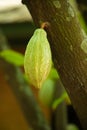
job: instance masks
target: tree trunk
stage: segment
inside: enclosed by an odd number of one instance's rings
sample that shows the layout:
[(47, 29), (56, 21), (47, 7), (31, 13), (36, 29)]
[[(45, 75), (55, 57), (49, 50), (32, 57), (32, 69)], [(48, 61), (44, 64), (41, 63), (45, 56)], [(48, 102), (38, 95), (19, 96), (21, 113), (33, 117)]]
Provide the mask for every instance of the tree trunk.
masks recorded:
[(74, 108), (81, 122), (83, 129), (86, 130), (87, 128), (87, 51), (84, 49), (87, 48), (87, 40), (83, 33), (74, 10), (68, 2), (68, 0), (23, 0), (23, 3), (27, 5), (28, 9), (29, 9), (34, 21), (36, 25), (40, 26), (41, 23), (47, 21), (51, 24), (50, 25), (46, 30), (47, 30), (48, 37), (52, 51), (52, 53), (54, 64), (57, 70), (58, 71), (63, 84), (69, 95), (72, 102)]

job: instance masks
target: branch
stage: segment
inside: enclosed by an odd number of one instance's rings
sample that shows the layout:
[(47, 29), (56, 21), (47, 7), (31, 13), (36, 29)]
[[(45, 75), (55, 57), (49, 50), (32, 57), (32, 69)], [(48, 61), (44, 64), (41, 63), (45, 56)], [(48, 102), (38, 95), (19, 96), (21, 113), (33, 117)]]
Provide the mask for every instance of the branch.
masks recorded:
[[(0, 58), (0, 69), (4, 71), (3, 72), (4, 77), (9, 77), (5, 79), (13, 91), (17, 98), (17, 100), (18, 100), (22, 110), (24, 114), (29, 125), (31, 126), (32, 130), (50, 130), (50, 128), (47, 123), (43, 115), (41, 110), (38, 105), (35, 99), (33, 93), (32, 95), (31, 89), (30, 89), (28, 84), (24, 78), (22, 73), (19, 67), (17, 67), (7, 62)], [(8, 47), (6, 43), (7, 42), (3, 35), (0, 34), (0, 50), (7, 49)]]
[(84, 130), (86, 130), (87, 128), (87, 59), (86, 61), (87, 55), (81, 47), (83, 40), (85, 41), (86, 40), (84, 36), (81, 28), (76, 15), (73, 9), (67, 1), (68, 0), (57, 0), (59, 1), (53, 0), (23, 0), (23, 3), (27, 5), (28, 9), (29, 9), (34, 21), (37, 26), (40, 26), (41, 22), (47, 21), (50, 23), (50, 27), (48, 29), (47, 27), (48, 38), (50, 42), (51, 50), (52, 48), (52, 53), (54, 64), (57, 69), (59, 73), (64, 86), (68, 93), (72, 102), (74, 108), (80, 120)]

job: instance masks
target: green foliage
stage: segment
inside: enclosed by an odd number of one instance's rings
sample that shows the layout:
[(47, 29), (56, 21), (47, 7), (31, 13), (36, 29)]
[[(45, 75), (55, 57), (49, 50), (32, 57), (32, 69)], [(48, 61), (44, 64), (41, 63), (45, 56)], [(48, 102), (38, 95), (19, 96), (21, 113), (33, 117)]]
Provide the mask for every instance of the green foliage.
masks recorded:
[(56, 83), (56, 80), (60, 79), (59, 78), (59, 76), (55, 68), (53, 67), (52, 66), (50, 73), (48, 77), (44, 82), (39, 92), (39, 98), (44, 105), (47, 106), (51, 106), (53, 101), (54, 92)]
[(65, 91), (61, 96), (54, 101), (52, 105), (52, 109), (54, 109), (55, 111), (56, 107), (58, 107), (58, 105), (64, 101), (67, 96), (67, 93)]
[(0, 51), (0, 56), (6, 60), (8, 62), (18, 66), (23, 66), (24, 62), (24, 56), (20, 53), (17, 52), (10, 49), (9, 50), (5, 50), (1, 52)]
[(51, 105), (53, 101), (53, 97), (55, 85), (55, 81), (50, 79), (47, 79), (43, 84), (39, 92), (39, 98), (42, 103), (46, 106), (51, 106)]
[(84, 31), (87, 33), (87, 26), (83, 17), (80, 12), (79, 15), (78, 15), (80, 23)]
[(79, 129), (76, 125), (72, 124), (70, 124), (67, 126), (67, 130), (79, 130)]
[(55, 110), (57, 106), (58, 108), (58, 105), (64, 101), (66, 98), (68, 100), (69, 97), (68, 96), (66, 92), (65, 92), (58, 98), (54, 100), (53, 101), (54, 92), (56, 84), (56, 82), (59, 78), (59, 76), (55, 68), (52, 68), (48, 77), (43, 84), (39, 92), (39, 98), (44, 105), (47, 106), (51, 106), (53, 110), (54, 109)]

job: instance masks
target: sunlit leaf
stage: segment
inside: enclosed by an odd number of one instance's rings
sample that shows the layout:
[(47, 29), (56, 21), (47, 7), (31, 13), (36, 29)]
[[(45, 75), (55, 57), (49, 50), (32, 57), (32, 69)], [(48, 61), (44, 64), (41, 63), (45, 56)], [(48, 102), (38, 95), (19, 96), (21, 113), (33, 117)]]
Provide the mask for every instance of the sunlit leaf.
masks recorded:
[(4, 58), (4, 59), (10, 63), (11, 63), (18, 66), (22, 66), (24, 62), (24, 56), (20, 53), (17, 52), (10, 49), (9, 50), (5, 50), (1, 52), (0, 51), (0, 56)]

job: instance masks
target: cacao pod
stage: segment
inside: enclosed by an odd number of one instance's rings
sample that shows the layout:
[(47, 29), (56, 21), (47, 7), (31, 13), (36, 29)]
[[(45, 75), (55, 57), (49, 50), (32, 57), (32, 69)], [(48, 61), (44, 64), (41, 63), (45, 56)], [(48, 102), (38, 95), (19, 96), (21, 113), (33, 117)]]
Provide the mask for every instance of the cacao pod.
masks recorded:
[(47, 77), (51, 69), (52, 61), (51, 51), (49, 43), (47, 39), (47, 35), (45, 30), (41, 28), (40, 29), (36, 29), (33, 35), (28, 43), (25, 53), (24, 62), (24, 66), (25, 72), (28, 77), (30, 84), (36, 87), (36, 88), (40, 88)]

